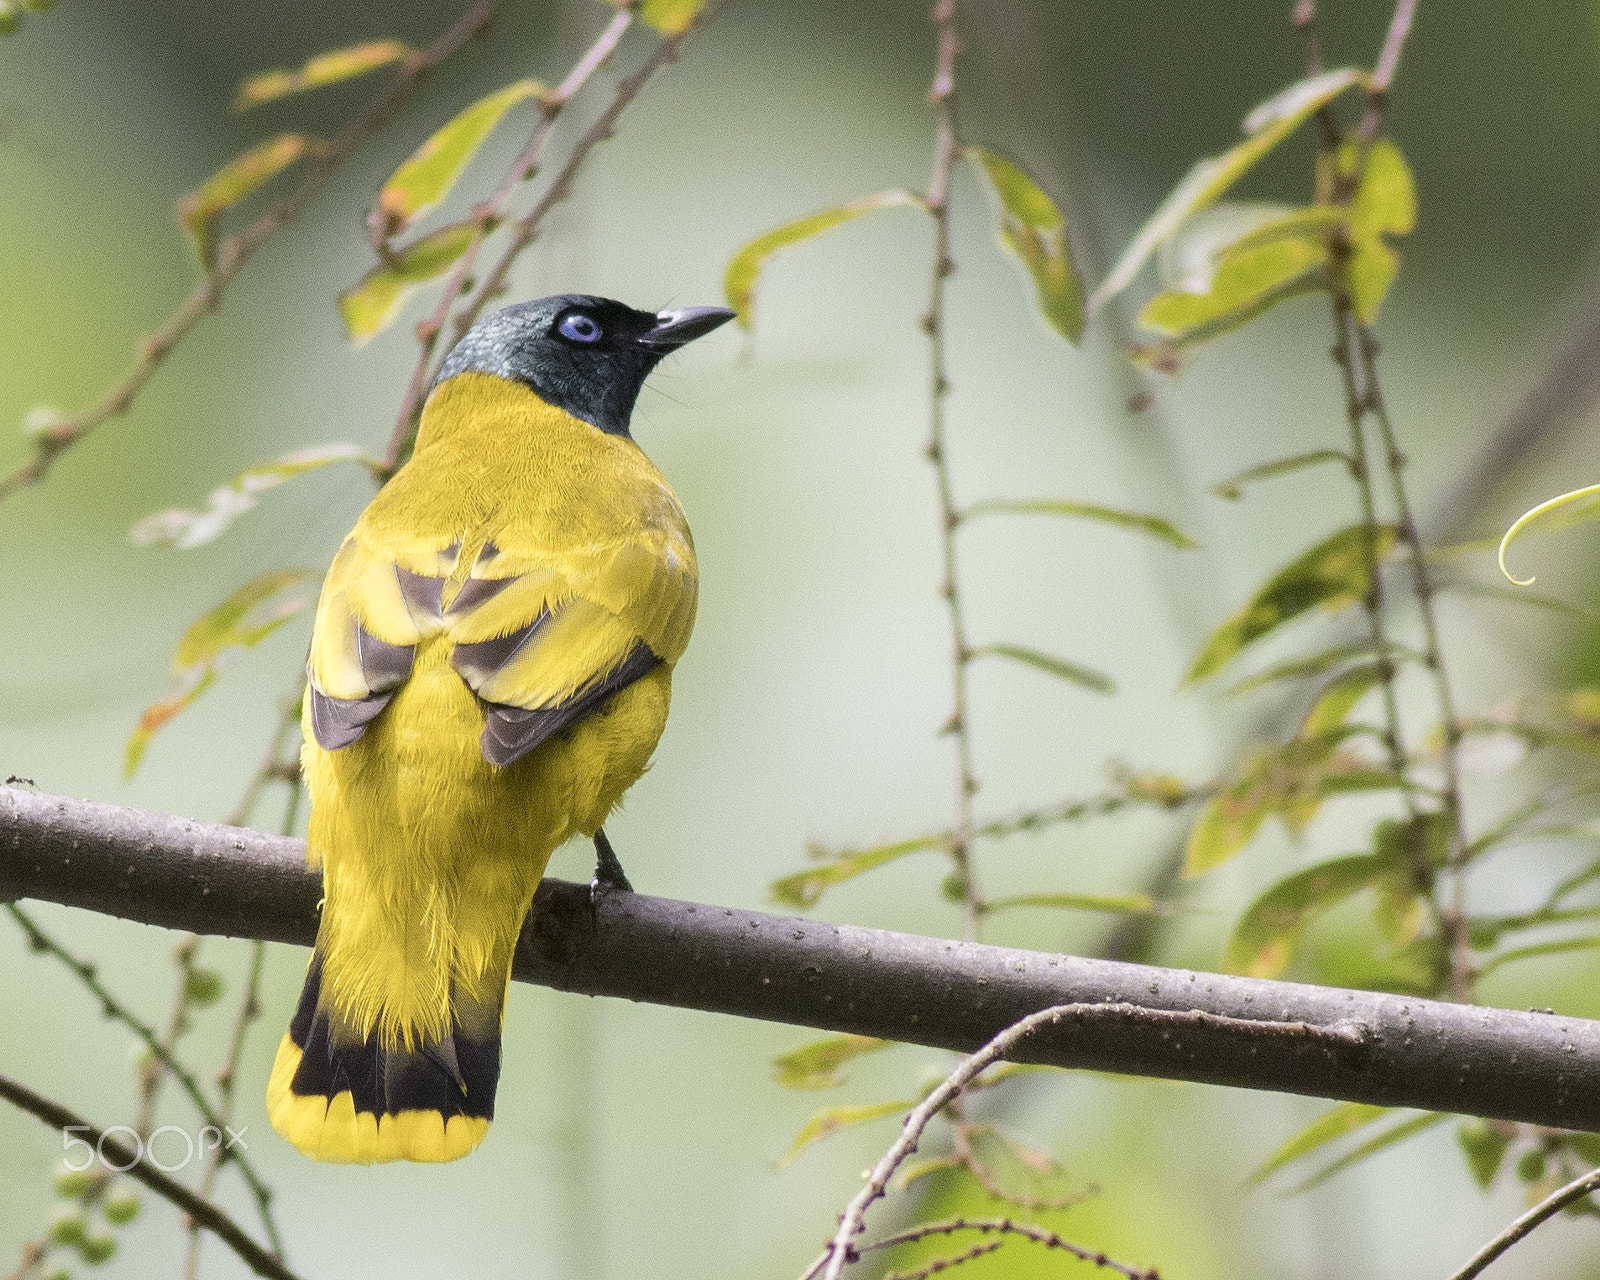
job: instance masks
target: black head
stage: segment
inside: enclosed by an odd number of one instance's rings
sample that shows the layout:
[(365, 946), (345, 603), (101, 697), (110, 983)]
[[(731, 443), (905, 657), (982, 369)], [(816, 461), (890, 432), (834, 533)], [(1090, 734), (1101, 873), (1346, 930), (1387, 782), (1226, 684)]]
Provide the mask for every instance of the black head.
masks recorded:
[(607, 432), (626, 436), (634, 404), (645, 378), (665, 355), (720, 326), (736, 314), (719, 307), (680, 308), (655, 314), (635, 310), (611, 299), (566, 293), (509, 306), (478, 322), (449, 353), (439, 373), (439, 382), (466, 371), (484, 372), (528, 385), (544, 400)]

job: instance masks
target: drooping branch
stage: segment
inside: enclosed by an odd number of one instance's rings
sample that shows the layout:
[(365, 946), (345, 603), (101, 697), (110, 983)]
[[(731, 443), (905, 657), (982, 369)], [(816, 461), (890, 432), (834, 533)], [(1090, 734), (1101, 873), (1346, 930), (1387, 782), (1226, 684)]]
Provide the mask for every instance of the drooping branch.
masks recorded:
[[(584, 886), (548, 879), (541, 887), (517, 952), (514, 977), (555, 988), (860, 1034), (970, 1052), (1033, 1011), (1066, 1004), (1124, 1006), (1092, 1017), (1065, 1017), (1014, 1049), (1015, 1060), (1484, 1116), (1575, 1130), (1600, 1131), (1600, 1022), (1549, 1014), (1460, 1005), (1396, 995), (1226, 976), (989, 946), (630, 894), (609, 897), (595, 922)], [(34, 897), (171, 928), (308, 945), (316, 933), (320, 881), (305, 868), (301, 841), (155, 813), (0, 787), (0, 898)]]
[(162, 326), (141, 341), (137, 359), (129, 371), (86, 412), (47, 425), (35, 438), (32, 457), (0, 481), (0, 500), (43, 479), (58, 456), (113, 417), (121, 415), (200, 320), (218, 306), (226, 289), (258, 250), (308, 208), (340, 165), (398, 114), (427, 75), (489, 26), (499, 6), (496, 0), (480, 0), (430, 45), (408, 56), (393, 85), (374, 98), (364, 110), (313, 155), (299, 183), (242, 230), (221, 240), (214, 264)]

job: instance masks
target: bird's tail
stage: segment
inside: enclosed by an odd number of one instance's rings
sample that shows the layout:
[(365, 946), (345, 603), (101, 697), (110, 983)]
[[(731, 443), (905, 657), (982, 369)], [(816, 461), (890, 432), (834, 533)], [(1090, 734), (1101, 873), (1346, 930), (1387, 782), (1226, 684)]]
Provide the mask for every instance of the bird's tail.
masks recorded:
[(443, 1162), (466, 1156), (482, 1142), (491, 1120), (500, 1066), (500, 1031), (506, 976), (492, 973), (470, 993), (453, 987), (451, 1026), (442, 1039), (399, 1042), (376, 1028), (364, 1034), (331, 1009), (323, 993), (323, 954), (320, 947), (313, 955), (298, 1008), (279, 1047), (267, 1090), (267, 1109), (274, 1129), (303, 1153), (321, 1161), (368, 1164), (396, 1160)]

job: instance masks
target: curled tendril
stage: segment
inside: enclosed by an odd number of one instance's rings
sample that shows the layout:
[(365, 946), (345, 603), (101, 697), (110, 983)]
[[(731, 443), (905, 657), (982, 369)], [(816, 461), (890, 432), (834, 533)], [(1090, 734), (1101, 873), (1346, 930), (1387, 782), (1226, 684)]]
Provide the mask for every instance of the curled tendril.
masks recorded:
[(1574, 501), (1600, 494), (1600, 484), (1580, 488), (1550, 499), (1536, 506), (1519, 517), (1507, 531), (1501, 540), (1498, 553), (1498, 562), (1501, 571), (1510, 582), (1518, 586), (1530, 586), (1537, 580), (1532, 574), (1526, 579), (1518, 579), (1507, 570), (1505, 558), (1507, 548), (1514, 537), (1533, 521), (1548, 512)]

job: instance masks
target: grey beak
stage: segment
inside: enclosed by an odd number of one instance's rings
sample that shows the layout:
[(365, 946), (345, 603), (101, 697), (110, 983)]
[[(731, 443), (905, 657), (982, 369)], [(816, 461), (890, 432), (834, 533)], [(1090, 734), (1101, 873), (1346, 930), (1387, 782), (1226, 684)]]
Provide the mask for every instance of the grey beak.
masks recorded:
[(638, 338), (639, 344), (651, 350), (670, 351), (709, 333), (735, 317), (737, 313), (726, 308), (709, 306), (680, 308), (658, 313), (656, 325)]

